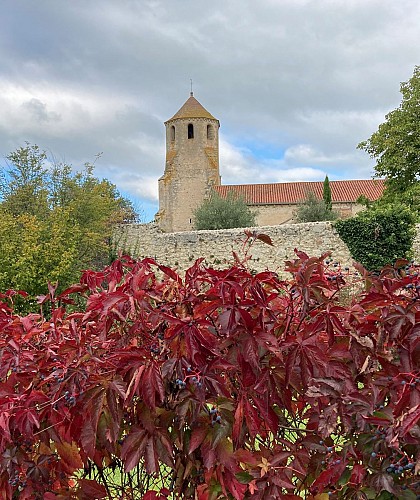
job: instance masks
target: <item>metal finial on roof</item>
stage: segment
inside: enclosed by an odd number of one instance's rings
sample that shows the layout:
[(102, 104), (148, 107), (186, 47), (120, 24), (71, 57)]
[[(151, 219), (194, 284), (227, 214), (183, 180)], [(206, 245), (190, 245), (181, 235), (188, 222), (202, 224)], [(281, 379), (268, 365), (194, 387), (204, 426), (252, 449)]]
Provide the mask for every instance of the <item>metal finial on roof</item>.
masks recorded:
[(190, 79), (190, 83), (191, 87), (190, 95), (192, 98), (193, 94), (193, 81), (194, 80)]

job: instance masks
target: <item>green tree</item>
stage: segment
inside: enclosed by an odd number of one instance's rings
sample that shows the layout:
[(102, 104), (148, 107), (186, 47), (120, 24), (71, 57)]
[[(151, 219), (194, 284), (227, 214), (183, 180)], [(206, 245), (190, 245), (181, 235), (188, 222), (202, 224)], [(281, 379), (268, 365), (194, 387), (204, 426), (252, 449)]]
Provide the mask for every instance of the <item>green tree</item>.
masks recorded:
[(328, 208), (324, 200), (317, 198), (313, 192), (309, 192), (305, 200), (300, 204), (295, 213), (295, 217), (298, 222), (305, 222), (328, 221), (337, 219), (338, 215), (337, 212), (329, 209)]
[(386, 115), (385, 120), (368, 140), (361, 142), (357, 147), (366, 151), (370, 156), (376, 160), (375, 172), (377, 177), (386, 177), (389, 190), (397, 192), (403, 192), (417, 182), (420, 171), (420, 66), (416, 66), (412, 77), (406, 82), (401, 83), (400, 90), (402, 97), (402, 101), (399, 107)]
[(47, 177), (48, 171), (45, 164), (47, 157), (45, 152), (40, 150), (38, 146), (27, 143), (25, 147), (20, 147), (15, 151), (6, 156), (6, 160), (8, 168), (2, 170), (0, 184), (0, 196), (3, 201), (2, 206), (7, 212), (17, 216), (20, 214), (32, 214), (45, 215), (47, 209), (48, 203)]
[(116, 224), (136, 221), (136, 214), (129, 201), (120, 196), (115, 186), (108, 181), (94, 178), (92, 165), (87, 164), (81, 172), (74, 173), (69, 165), (49, 162), (45, 153), (36, 146), (27, 144), (7, 156), (7, 166), (2, 172), (0, 190), (0, 253), (2, 260), (0, 275), (0, 291), (10, 288), (24, 289), (33, 296), (45, 293), (48, 281), (59, 282), (60, 290), (78, 280), (81, 269), (98, 268), (108, 264), (112, 246), (112, 236)]
[(326, 208), (331, 211), (332, 209), (332, 196), (331, 189), (328, 176), (326, 175), (323, 185), (323, 199), (325, 203)]
[(404, 205), (410, 210), (415, 218), (416, 222), (420, 222), (420, 182), (417, 182), (407, 187), (403, 192), (396, 191), (390, 187), (386, 188), (382, 196), (370, 206), (381, 208), (385, 207), (389, 205)]
[(218, 193), (213, 192), (210, 197), (203, 202), (194, 212), (194, 226), (196, 230), (211, 230), (235, 228), (255, 226), (256, 212), (252, 211), (246, 204), (243, 198), (236, 195), (233, 191), (229, 191), (226, 198), (222, 198)]

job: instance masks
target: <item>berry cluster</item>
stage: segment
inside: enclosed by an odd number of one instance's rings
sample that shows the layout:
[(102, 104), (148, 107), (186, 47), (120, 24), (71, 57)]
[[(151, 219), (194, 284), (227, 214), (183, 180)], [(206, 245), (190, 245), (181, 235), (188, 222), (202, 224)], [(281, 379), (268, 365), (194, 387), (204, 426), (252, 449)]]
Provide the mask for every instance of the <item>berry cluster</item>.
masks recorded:
[(202, 383), (200, 379), (200, 375), (199, 371), (194, 371), (191, 367), (187, 367), (186, 372), (187, 373), (185, 377), (184, 382), (189, 382), (195, 385), (199, 388), (203, 387), (202, 386)]
[(9, 484), (13, 486), (17, 486), (19, 483), (19, 475), (17, 471), (13, 471), (10, 475), (8, 482)]
[(209, 412), (211, 417), (211, 424), (213, 427), (216, 423), (220, 424), (222, 419), (218, 409), (214, 406), (213, 405)]
[[(326, 259), (325, 263), (327, 267), (326, 271), (326, 279), (333, 282), (338, 280), (342, 284), (343, 282), (343, 278), (349, 274), (349, 267), (342, 268), (340, 262), (335, 262), (330, 259)], [(331, 268), (332, 265), (332, 270)]]
[(160, 349), (158, 345), (156, 344), (152, 344), (150, 348), (151, 353), (155, 354), (159, 354), (161, 350)]
[(180, 389), (184, 389), (186, 386), (186, 382), (178, 378), (177, 378), (175, 382), (175, 385)]
[(386, 472), (390, 474), (394, 474), (399, 475), (403, 473), (404, 471), (408, 471), (414, 469), (415, 465), (414, 463), (410, 462), (405, 465), (400, 464), (402, 463), (390, 464), (390, 466), (386, 468)]
[(76, 403), (76, 399), (75, 395), (71, 395), (69, 391), (66, 391), (64, 394), (64, 399), (66, 403), (67, 406), (71, 407), (75, 405)]

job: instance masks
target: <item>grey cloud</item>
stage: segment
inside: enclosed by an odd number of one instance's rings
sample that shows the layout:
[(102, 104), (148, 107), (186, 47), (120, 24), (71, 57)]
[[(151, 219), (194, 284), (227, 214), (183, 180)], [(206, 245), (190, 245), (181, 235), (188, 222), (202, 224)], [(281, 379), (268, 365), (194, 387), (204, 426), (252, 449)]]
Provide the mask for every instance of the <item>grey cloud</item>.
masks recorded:
[(33, 98), (28, 101), (24, 102), (21, 106), (25, 111), (29, 112), (35, 123), (49, 122), (54, 121), (60, 121), (61, 117), (60, 114), (54, 112), (48, 111), (46, 104), (35, 98)]

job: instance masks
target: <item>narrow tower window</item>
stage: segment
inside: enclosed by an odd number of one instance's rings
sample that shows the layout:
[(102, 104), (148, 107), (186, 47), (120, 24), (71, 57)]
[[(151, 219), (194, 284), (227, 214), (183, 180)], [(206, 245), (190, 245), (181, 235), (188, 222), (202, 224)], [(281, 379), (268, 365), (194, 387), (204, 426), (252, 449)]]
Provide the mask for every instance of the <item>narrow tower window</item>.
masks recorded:
[(171, 141), (175, 141), (175, 127), (173, 126), (171, 126)]
[(188, 124), (188, 139), (193, 139), (194, 137), (194, 131), (193, 124), (189, 123), (191, 124)]
[(207, 125), (207, 139), (209, 140), (213, 140), (214, 138), (214, 130), (212, 125)]

